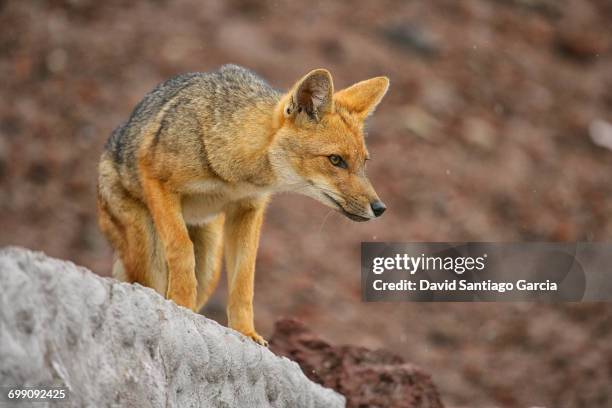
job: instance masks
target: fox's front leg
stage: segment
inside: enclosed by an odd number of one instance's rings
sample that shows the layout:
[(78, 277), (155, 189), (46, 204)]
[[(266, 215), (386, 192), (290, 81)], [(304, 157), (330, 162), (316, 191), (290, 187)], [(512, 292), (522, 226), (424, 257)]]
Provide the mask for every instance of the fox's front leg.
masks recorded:
[[(182, 216), (180, 196), (166, 188), (160, 181), (145, 176), (142, 181), (146, 201), (151, 214), (158, 234), (162, 242), (168, 268), (168, 274), (166, 298), (172, 300), (179, 305), (194, 310), (196, 306), (197, 284), (195, 273), (195, 258), (193, 244), (190, 239), (186, 225)], [(150, 274), (156, 271), (149, 271)]]
[(227, 310), (228, 326), (251, 338), (259, 344), (267, 346), (267, 342), (255, 331), (254, 323), (253, 306), (255, 263), (259, 240), (260, 231), (265, 207), (268, 202), (267, 198), (246, 200), (231, 204), (226, 213), (225, 234), (225, 252), (228, 281), (229, 296)]

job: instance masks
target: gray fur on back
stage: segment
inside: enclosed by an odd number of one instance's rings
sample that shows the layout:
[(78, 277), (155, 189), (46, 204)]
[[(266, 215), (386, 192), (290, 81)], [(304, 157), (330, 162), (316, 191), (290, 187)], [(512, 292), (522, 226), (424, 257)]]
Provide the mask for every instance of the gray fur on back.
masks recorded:
[(201, 72), (181, 74), (171, 78), (160, 84), (147, 94), (134, 109), (127, 121), (115, 129), (105, 145), (105, 150), (111, 153), (114, 160), (117, 164), (128, 163), (135, 164), (134, 156), (143, 130), (148, 124), (152, 123), (164, 107), (174, 99), (180, 97), (183, 104), (190, 104), (204, 110), (201, 114), (206, 114), (218, 121), (231, 121), (236, 119), (232, 114), (240, 109), (257, 104), (267, 104), (271, 106), (277, 103), (280, 97), (281, 93), (270, 86), (264, 80), (248, 69), (232, 64), (228, 64), (221, 67), (218, 71), (210, 72)]

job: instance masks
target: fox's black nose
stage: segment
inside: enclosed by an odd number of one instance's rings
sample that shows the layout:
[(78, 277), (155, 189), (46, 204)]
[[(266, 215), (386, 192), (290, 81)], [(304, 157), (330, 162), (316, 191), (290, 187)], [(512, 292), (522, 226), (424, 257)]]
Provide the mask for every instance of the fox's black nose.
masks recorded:
[(377, 200), (371, 203), (371, 208), (375, 216), (378, 217), (382, 215), (385, 212), (386, 208), (385, 204), (381, 201)]

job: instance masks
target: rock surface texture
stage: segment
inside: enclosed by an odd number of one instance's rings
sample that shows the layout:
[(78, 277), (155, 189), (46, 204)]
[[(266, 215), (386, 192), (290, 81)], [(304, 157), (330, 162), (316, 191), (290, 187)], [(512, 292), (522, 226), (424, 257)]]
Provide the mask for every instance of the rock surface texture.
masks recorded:
[(53, 384), (69, 387), (69, 400), (61, 406), (86, 407), (338, 407), (345, 406), (343, 397), (308, 380), (296, 363), (275, 355), (237, 333), (201, 316), (173, 304), (147, 288), (98, 277), (86, 269), (19, 248), (0, 249), (0, 385), (32, 386)]
[(341, 346), (334, 346), (324, 341), (298, 321), (287, 319), (276, 323), (275, 333), (270, 341), (270, 349), (277, 354), (286, 356), (298, 362), (308, 377), (319, 384), (332, 388), (346, 396), (348, 407), (358, 408), (367, 407), (422, 408), (443, 408), (438, 392), (429, 375), (419, 368), (404, 362), (402, 358), (384, 350), (369, 350), (365, 348), (347, 345)]

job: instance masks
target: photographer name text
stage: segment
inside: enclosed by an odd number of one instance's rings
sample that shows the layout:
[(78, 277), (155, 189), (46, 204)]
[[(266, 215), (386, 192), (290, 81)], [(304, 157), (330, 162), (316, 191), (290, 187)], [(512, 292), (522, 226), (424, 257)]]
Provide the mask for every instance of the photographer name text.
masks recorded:
[[(519, 279), (515, 281), (500, 282), (491, 280), (449, 279), (442, 281), (434, 281), (423, 278), (417, 279), (403, 279), (391, 282), (376, 278), (372, 283), (372, 288), (376, 291), (439, 291), (462, 292), (495, 292), (502, 293), (516, 290), (530, 292), (553, 292), (558, 290), (558, 284), (549, 280), (541, 282)], [(388, 271), (401, 271), (413, 275), (421, 271), (434, 272), (452, 272), (458, 277), (468, 272), (484, 273), (486, 268), (487, 254), (476, 257), (452, 257), (426, 256), (422, 254), (418, 256), (413, 256), (406, 254), (397, 254), (393, 257), (373, 257), (371, 269), (373, 274), (380, 275)]]

